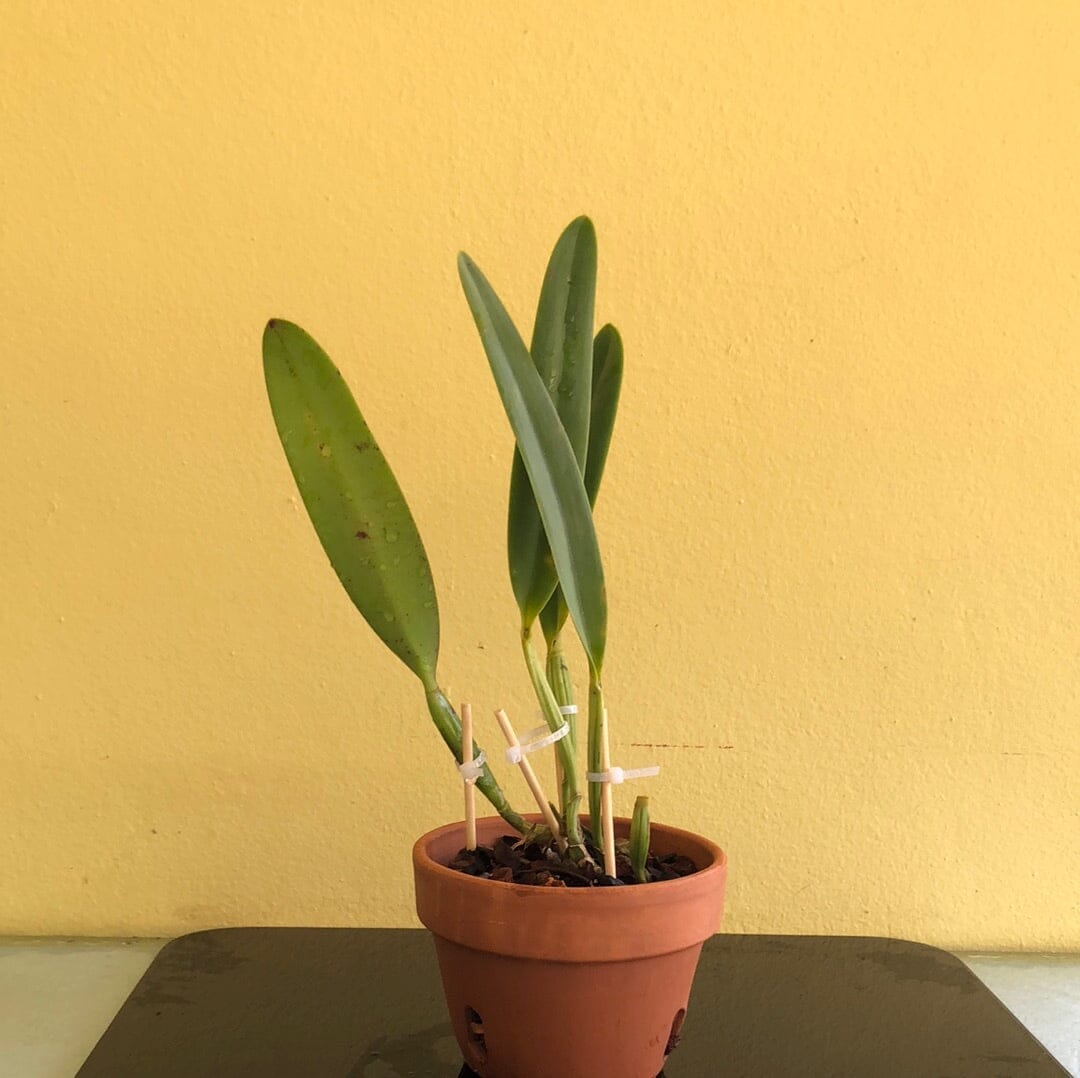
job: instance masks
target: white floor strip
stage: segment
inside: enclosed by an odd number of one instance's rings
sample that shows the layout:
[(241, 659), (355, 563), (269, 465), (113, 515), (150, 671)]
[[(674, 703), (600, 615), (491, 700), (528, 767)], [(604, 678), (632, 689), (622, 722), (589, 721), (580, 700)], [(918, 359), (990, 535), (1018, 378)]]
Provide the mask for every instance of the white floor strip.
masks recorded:
[(72, 1078), (165, 940), (120, 940), (0, 939), (0, 1078)]
[(1060, 1062), (1074, 1078), (1080, 1078), (1080, 955), (998, 954), (963, 954), (959, 956)]

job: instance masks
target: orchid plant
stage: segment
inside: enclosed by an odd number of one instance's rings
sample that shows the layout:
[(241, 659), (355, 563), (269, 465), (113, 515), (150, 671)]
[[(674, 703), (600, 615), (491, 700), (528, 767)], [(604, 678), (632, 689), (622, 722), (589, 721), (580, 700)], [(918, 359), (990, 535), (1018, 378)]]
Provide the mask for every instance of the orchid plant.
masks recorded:
[[(607, 611), (603, 569), (592, 514), (603, 474), (617, 409), (623, 368), (623, 346), (617, 330), (610, 323), (593, 334), (597, 256), (595, 230), (589, 218), (579, 217), (565, 229), (555, 245), (542, 283), (531, 343), (528, 347), (486, 277), (466, 254), (457, 258), (461, 283), (516, 441), (510, 474), (508, 553), (510, 579), (520, 616), (517, 628), (528, 676), (549, 731), (562, 735), (557, 742), (558, 826), (569, 857), (579, 861), (603, 852), (606, 875), (615, 875), (610, 782), (595, 778), (609, 769), (603, 683)], [(432, 721), (460, 765), (463, 758), (461, 721), (438, 679), (439, 615), (431, 569), (416, 524), (390, 467), (338, 369), (312, 337), (295, 324), (273, 318), (263, 336), (264, 373), (273, 416), (284, 451), (314, 528), (344, 589), (375, 633), (421, 682)], [(587, 786), (588, 836), (579, 818), (584, 808), (573, 684), (563, 645), (568, 619), (576, 631), (588, 662)], [(487, 762), (475, 768), (476, 785), (510, 826), (525, 835), (530, 825), (510, 804)], [(648, 799), (637, 799), (629, 846), (635, 879), (644, 881), (649, 842)], [(543, 661), (535, 643), (537, 622), (547, 651)], [(476, 759), (481, 749), (474, 744), (466, 759)]]

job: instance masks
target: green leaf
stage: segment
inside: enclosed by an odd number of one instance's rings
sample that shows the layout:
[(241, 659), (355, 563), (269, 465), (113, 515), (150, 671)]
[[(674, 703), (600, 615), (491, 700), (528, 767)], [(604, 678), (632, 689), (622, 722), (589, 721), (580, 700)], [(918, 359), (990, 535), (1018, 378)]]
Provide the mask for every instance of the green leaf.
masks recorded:
[(318, 344), (301, 328), (284, 320), (270, 320), (262, 337), (266, 385), (277, 430), (305, 506), (331, 564), (350, 598), (378, 636), (429, 688), (433, 687), (438, 652), (439, 624), (433, 578), (419, 533), (397, 482), (339, 371)]
[[(564, 230), (553, 250), (543, 281), (530, 353), (537, 370), (550, 395), (569, 440), (580, 469), (584, 472), (589, 434), (593, 355), (592, 335), (596, 274), (596, 239), (591, 220), (580, 216)], [(520, 451), (515, 449), (511, 473), (508, 521), (508, 556), (511, 581), (524, 626), (531, 625), (555, 588), (557, 579), (551, 552)]]
[(617, 411), (623, 373), (623, 347), (620, 335), (613, 325), (607, 324), (599, 331), (594, 342), (591, 395), (591, 415), (584, 483), (591, 505), (595, 505), (605, 467)]
[[(584, 483), (591, 507), (595, 506), (605, 466), (617, 410), (623, 371), (623, 348), (620, 336), (613, 325), (607, 324), (597, 334), (593, 347), (592, 379), (589, 434)], [(557, 586), (540, 615), (541, 626), (549, 649), (563, 627), (568, 612), (560, 587)]]
[(530, 354), (496, 293), (469, 257), (462, 252), (458, 260), (460, 279), (519, 448), (535, 498), (570, 613), (590, 662), (599, 670), (603, 663), (606, 630), (606, 600), (603, 571), (589, 504), (575, 454), (546, 388), (534, 366)]

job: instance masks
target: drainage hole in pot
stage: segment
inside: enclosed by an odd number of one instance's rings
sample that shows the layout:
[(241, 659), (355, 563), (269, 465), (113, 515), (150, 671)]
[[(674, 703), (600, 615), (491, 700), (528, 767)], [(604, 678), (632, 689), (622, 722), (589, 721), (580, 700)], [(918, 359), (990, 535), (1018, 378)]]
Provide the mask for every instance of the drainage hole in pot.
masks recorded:
[(472, 1007), (466, 1007), (465, 1015), (468, 1046), (473, 1057), (471, 1062), (482, 1063), (486, 1061), (486, 1045), (483, 1021), (480, 1015)]
[(681, 1038), (681, 1032), (686, 1014), (686, 1008), (680, 1008), (677, 1012), (672, 1023), (665, 1051), (665, 1055), (670, 1054), (677, 1046)]

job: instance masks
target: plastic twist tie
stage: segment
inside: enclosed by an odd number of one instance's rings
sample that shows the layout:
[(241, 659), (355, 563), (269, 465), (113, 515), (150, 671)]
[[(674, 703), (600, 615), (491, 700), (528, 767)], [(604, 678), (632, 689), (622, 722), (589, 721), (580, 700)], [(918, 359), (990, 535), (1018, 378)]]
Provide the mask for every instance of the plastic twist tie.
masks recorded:
[[(573, 704), (558, 706), (559, 713), (564, 716), (577, 715), (579, 711), (578, 705)], [(541, 709), (537, 709), (535, 713), (538, 718), (545, 719), (545, 712)], [(545, 729), (548, 729), (545, 722)]]
[(556, 743), (569, 733), (569, 726), (564, 724), (557, 730), (550, 733), (547, 726), (537, 727), (524, 735), (517, 746), (510, 746), (505, 751), (505, 757), (508, 763), (512, 765), (519, 764), (524, 756)]
[(586, 775), (587, 781), (599, 783), (609, 783), (613, 785), (621, 784), (627, 780), (654, 777), (660, 773), (660, 766), (650, 766), (633, 769), (624, 769), (620, 767), (612, 767), (605, 771), (597, 772), (588, 771)]
[(460, 774), (466, 783), (474, 784), (483, 773), (483, 769), (486, 763), (486, 755), (482, 750), (473, 760), (465, 763), (458, 764), (457, 768)]
[(547, 735), (550, 729), (546, 722), (521, 735), (518, 742), (523, 745), (536, 741)]

